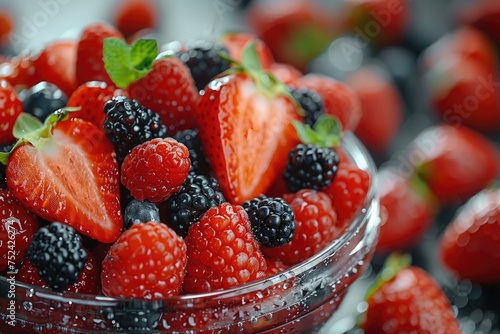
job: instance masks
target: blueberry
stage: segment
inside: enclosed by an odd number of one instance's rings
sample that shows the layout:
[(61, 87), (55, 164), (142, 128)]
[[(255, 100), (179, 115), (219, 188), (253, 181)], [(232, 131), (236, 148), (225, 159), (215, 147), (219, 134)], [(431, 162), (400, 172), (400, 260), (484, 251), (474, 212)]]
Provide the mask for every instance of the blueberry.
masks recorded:
[(26, 90), (22, 91), (19, 95), (23, 103), (24, 112), (31, 114), (40, 120), (44, 121), (46, 117), (55, 111), (66, 106), (69, 98), (55, 85), (45, 81), (37, 84)]
[(158, 207), (155, 204), (148, 201), (142, 201), (142, 202), (132, 199), (127, 205), (124, 211), (124, 225), (125, 229), (129, 229), (134, 224), (153, 221), (160, 222), (160, 216)]

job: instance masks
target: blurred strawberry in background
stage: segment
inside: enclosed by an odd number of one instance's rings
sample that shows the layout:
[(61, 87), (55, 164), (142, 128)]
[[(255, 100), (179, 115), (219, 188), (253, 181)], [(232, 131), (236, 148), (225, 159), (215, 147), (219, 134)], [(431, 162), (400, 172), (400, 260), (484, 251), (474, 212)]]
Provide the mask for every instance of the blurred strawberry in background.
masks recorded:
[(156, 2), (153, 0), (121, 0), (118, 4), (113, 16), (112, 21), (118, 30), (127, 38), (143, 31), (151, 30), (157, 28), (159, 17), (159, 13)]
[(496, 0), (477, 0), (465, 4), (459, 7), (456, 12), (456, 20), (459, 24), (466, 25), (472, 25), (490, 36), (496, 43), (500, 45), (500, 2)]
[(367, 67), (363, 67), (354, 72), (347, 77), (345, 81), (355, 92), (360, 99), (361, 107), (361, 117), (359, 123), (354, 132), (357, 136), (373, 154), (380, 154), (386, 151), (401, 126), (404, 114), (404, 106), (399, 92), (395, 86), (381, 73), (375, 69)]

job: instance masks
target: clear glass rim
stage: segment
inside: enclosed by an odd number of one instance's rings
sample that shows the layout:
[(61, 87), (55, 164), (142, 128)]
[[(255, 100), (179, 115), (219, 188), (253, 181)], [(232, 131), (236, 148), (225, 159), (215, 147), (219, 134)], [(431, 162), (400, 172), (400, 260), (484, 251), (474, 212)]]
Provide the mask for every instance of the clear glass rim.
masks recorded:
[[(347, 154), (356, 164), (360, 168), (370, 173), (370, 187), (364, 203), (362, 207), (345, 233), (322, 250), (307, 260), (291, 267), (284, 271), (273, 276), (267, 277), (244, 284), (230, 289), (201, 293), (171, 296), (161, 299), (149, 300), (125, 298), (116, 298), (99, 295), (85, 294), (70, 292), (55, 292), (49, 289), (16, 281), (16, 286), (24, 288), (36, 292), (39, 297), (43, 297), (48, 300), (63, 301), (70, 301), (74, 303), (91, 305), (95, 306), (99, 305), (103, 306), (112, 305), (121, 302), (153, 303), (157, 305), (158, 302), (164, 301), (170, 303), (178, 303), (183, 304), (189, 301), (202, 300), (210, 299), (211, 300), (231, 298), (250, 293), (259, 291), (265, 288), (285, 281), (309, 270), (342, 248), (342, 246), (351, 240), (359, 229), (366, 223), (367, 217), (371, 212), (372, 204), (376, 196), (376, 184), (377, 180), (376, 175), (377, 168), (371, 156), (365, 146), (350, 132), (346, 132), (342, 141), (342, 146)], [(5, 284), (9, 284), (6, 277), (0, 276), (0, 280)]]

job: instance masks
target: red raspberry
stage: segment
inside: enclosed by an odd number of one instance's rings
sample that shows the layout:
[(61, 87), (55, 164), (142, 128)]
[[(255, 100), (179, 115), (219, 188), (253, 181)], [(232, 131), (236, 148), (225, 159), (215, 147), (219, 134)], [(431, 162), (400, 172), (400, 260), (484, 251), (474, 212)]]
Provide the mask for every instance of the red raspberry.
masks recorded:
[(337, 213), (337, 218), (341, 227), (345, 228), (349, 226), (353, 218), (361, 208), (366, 198), (370, 185), (370, 177), (368, 172), (360, 169), (355, 165), (347, 161), (341, 162), (338, 167), (337, 174), (333, 182), (325, 191), (332, 201), (332, 205)]
[(267, 268), (266, 272), (266, 276), (272, 276), (280, 273), (288, 269), (290, 266), (285, 264), (281, 261), (278, 259), (266, 258)]
[(167, 200), (170, 196), (178, 191), (185, 180), (189, 172), (190, 166), (189, 152), (186, 146), (169, 137), (167, 138), (156, 138), (135, 147), (125, 158), (121, 170), (121, 181), (126, 188), (129, 189), (133, 197), (140, 201), (147, 200), (151, 202), (161, 202)]
[(180, 292), (185, 273), (186, 259), (186, 245), (183, 239), (165, 224), (158, 222), (148, 222), (133, 225), (130, 229), (124, 232), (110, 249), (102, 265), (102, 290), (105, 296), (147, 299), (161, 299), (172, 295), (176, 295)]
[(336, 214), (329, 197), (324, 193), (319, 191), (308, 189), (303, 189), (294, 194), (286, 194), (284, 197), (285, 201), (291, 206), (295, 215), (296, 223), (296, 229), (291, 241), (283, 246), (275, 248), (262, 247), (261, 250), (268, 258), (279, 259), (285, 264), (294, 265), (303, 261), (315, 254), (326, 246), (342, 233), (342, 229), (339, 228)]
[(19, 264), (25, 256), (34, 234), (38, 230), (39, 222), (37, 216), (25, 208), (14, 196), (8, 189), (0, 189), (0, 271), (6, 270), (13, 271), (14, 267), (10, 266)]
[(206, 292), (233, 287), (264, 277), (267, 268), (265, 260), (253, 236), (247, 214), (241, 206), (230, 204), (226, 202), (217, 207), (212, 207), (202, 216), (201, 220), (190, 227), (186, 240), (188, 255), (187, 271), (183, 286), (186, 291), (195, 293)]
[[(101, 289), (99, 270), (99, 266), (92, 254), (87, 250), (88, 259), (76, 282), (72, 285), (67, 287), (66, 291), (85, 294), (98, 294)], [(16, 278), (18, 281), (42, 287), (49, 288), (49, 285), (45, 283), (43, 279), (39, 276), (38, 269), (30, 263), (30, 262), (27, 258), (20, 268)]]

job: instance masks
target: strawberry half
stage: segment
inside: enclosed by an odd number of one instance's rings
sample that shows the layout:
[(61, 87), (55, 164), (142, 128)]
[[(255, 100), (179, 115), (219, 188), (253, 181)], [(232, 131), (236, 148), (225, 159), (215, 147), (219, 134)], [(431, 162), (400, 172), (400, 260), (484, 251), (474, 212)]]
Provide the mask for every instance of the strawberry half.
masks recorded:
[(297, 133), (291, 121), (300, 119), (295, 105), (287, 95), (286, 88), (271, 75), (262, 71), (255, 48), (255, 44), (251, 44), (243, 53), (243, 64), (234, 68), (227, 75), (213, 81), (206, 87), (205, 94), (201, 96), (196, 114), (200, 137), (203, 144), (204, 151), (217, 178), (224, 196), (229, 202), (240, 204), (265, 192), (271, 184), (283, 170), (286, 165), (288, 153), (299, 141)]
[(27, 114), (21, 114), (14, 128), (14, 134), (19, 140), (10, 153), (0, 153), (0, 161), (6, 165), (7, 185), (20, 202), (33, 212), (50, 221), (58, 221), (68, 224), (83, 234), (106, 243), (114, 242), (120, 234), (123, 224), (120, 208), (119, 175), (113, 147), (106, 137), (103, 131), (91, 123), (78, 119), (60, 122), (68, 117), (64, 110), (59, 110), (47, 118), (44, 124)]

